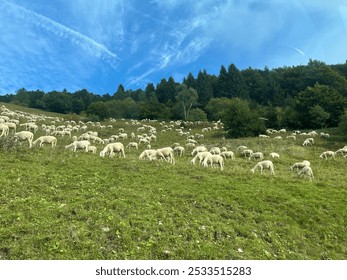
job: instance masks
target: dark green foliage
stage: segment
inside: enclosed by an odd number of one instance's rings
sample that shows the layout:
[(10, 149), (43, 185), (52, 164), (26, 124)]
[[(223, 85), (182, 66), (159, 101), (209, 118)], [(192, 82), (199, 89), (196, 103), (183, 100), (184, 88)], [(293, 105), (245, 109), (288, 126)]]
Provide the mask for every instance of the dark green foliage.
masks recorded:
[(110, 117), (110, 113), (107, 106), (104, 102), (100, 101), (98, 101), (93, 103), (88, 107), (87, 111), (87, 115), (92, 118), (95, 119), (96, 116), (97, 120), (105, 120), (105, 119)]
[(266, 128), (263, 120), (255, 111), (250, 109), (248, 101), (236, 98), (231, 100), (231, 103), (226, 112), (222, 118), (222, 120), (225, 126), (226, 132), (229, 137), (236, 138), (254, 136), (265, 132)]
[(343, 138), (347, 140), (347, 109), (344, 114), (341, 118), (341, 122), (339, 124), (339, 129), (341, 133), (343, 136)]

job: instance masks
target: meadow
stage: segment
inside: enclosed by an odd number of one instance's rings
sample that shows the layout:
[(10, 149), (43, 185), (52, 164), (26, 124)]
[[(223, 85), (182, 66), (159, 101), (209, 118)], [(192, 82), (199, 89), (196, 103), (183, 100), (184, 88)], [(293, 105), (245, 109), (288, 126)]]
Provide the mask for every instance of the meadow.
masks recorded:
[[(145, 148), (125, 150), (126, 158), (100, 158), (99, 152), (105, 145), (97, 143), (98, 153), (94, 154), (81, 151), (73, 152), (64, 148), (72, 140), (68, 137), (58, 137), (58, 145), (53, 149), (49, 146), (28, 148), (28, 143), (14, 145), (10, 137), (0, 139), (0, 259), (18, 260), (35, 259), (53, 260), (146, 259), (225, 259), (250, 260), (285, 259), (306, 260), (347, 259), (347, 210), (346, 159), (340, 156), (330, 160), (319, 159), (319, 155), (326, 150), (336, 150), (346, 145), (338, 134), (337, 129), (323, 130), (332, 136), (328, 139), (315, 138), (315, 144), (310, 147), (302, 147), (303, 137), (288, 141), (283, 133), (283, 140), (254, 138), (234, 139), (225, 139), (221, 130), (205, 132), (205, 138), (198, 141), (208, 147), (226, 147), (236, 153), (236, 160), (226, 159), (224, 171), (190, 164), (191, 150), (187, 148), (184, 157), (175, 156), (174, 166), (164, 161), (139, 160), (138, 156)], [(245, 145), (255, 151), (262, 151), (267, 159), (270, 152), (280, 153), (280, 158), (274, 160), (276, 176), (272, 176), (267, 172), (254, 174), (249, 171), (256, 163), (237, 154), (235, 148), (240, 145)], [(185, 145), (186, 138), (178, 135), (174, 129), (161, 132), (162, 126), (159, 122), (149, 123), (157, 129), (157, 141), (151, 142), (152, 148), (171, 146), (176, 142)], [(137, 126), (128, 125), (129, 120), (116, 120), (112, 129), (89, 127), (98, 132), (102, 139), (116, 133), (123, 127), (127, 133), (136, 132)], [(305, 159), (310, 161), (315, 177), (313, 181), (298, 177), (290, 168), (292, 164)], [(184, 129), (194, 135), (210, 124), (186, 124)], [(44, 133), (40, 129), (35, 135), (35, 139)], [(126, 145), (133, 139), (121, 141)], [(30, 113), (48, 113), (34, 110)], [(78, 136), (82, 132), (73, 132)]]

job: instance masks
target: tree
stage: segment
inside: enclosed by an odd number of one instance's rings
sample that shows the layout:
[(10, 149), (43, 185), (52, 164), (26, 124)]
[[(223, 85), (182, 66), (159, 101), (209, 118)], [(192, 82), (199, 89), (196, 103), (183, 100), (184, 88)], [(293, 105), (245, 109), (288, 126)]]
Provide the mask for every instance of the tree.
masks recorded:
[(224, 115), (230, 106), (232, 102), (232, 100), (228, 98), (222, 97), (224, 98), (212, 98), (208, 103), (205, 108), (208, 115), (208, 119), (216, 121), (222, 119)]
[(193, 88), (187, 88), (186, 84), (182, 84), (177, 87), (177, 92), (176, 97), (177, 103), (181, 106), (183, 113), (183, 117), (185, 120), (188, 118), (191, 108), (192, 110), (193, 105), (195, 105), (198, 99), (198, 95), (196, 90)]
[[(197, 91), (199, 97), (198, 101), (201, 106), (205, 107), (206, 105), (213, 96), (213, 89), (210, 78), (209, 77), (205, 69), (203, 72), (199, 71), (196, 82), (196, 86), (194, 87)], [(190, 86), (187, 85), (189, 89)]]
[(343, 138), (346, 139), (347, 139), (347, 109), (342, 116), (341, 119), (341, 120), (339, 124), (339, 129), (342, 134), (343, 134)]
[(96, 101), (98, 102), (91, 103), (87, 110), (87, 115), (90, 117), (95, 118), (98, 120), (105, 120), (105, 119), (110, 117), (110, 114), (107, 106), (105, 102), (100, 101)]
[(192, 121), (207, 121), (207, 116), (206, 112), (199, 108), (196, 108), (191, 110), (188, 118), (187, 119), (187, 120)]
[(227, 111), (224, 115), (222, 119), (224, 124), (227, 135), (234, 138), (254, 136), (264, 132), (266, 130), (264, 122), (256, 112), (251, 110), (248, 101), (242, 99), (236, 98), (232, 100), (230, 106)]
[(330, 114), (325, 111), (320, 105), (315, 105), (311, 107), (310, 107), (308, 112), (310, 117), (312, 126), (315, 128), (322, 128), (326, 126), (326, 123), (330, 116)]

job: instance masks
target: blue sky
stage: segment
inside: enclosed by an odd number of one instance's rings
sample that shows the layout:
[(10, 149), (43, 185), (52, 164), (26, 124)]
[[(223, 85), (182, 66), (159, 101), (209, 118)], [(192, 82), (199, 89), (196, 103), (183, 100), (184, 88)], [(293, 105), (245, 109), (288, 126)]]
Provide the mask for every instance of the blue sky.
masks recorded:
[(195, 77), (199, 70), (205, 69), (208, 73), (218, 75), (221, 65), (228, 67), (232, 62), (241, 70), (249, 67), (261, 69), (306, 64), (310, 58), (323, 61), (328, 64), (345, 63), (347, 59), (347, 1), (341, 0), (147, 0), (0, 0), (0, 94), (13, 93), (19, 89), (51, 91), (66, 89), (71, 92), (84, 88), (95, 94), (114, 93), (120, 83), (127, 89), (144, 89), (148, 83), (158, 84), (161, 79), (172, 76), (178, 83), (191, 71)]

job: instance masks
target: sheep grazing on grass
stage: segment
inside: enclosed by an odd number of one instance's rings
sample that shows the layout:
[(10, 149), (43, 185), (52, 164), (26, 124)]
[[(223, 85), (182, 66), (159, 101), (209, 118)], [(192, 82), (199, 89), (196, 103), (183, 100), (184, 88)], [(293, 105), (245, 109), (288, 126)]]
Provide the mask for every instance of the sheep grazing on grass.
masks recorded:
[(138, 150), (138, 143), (134, 142), (131, 142), (125, 147), (129, 149), (132, 148), (136, 148), (134, 149)]
[(335, 153), (336, 155), (341, 154), (343, 156), (347, 155), (347, 146), (343, 147), (345, 148), (338, 149)]
[(24, 141), (28, 141), (29, 143), (29, 148), (33, 147), (32, 146), (33, 138), (34, 138), (34, 134), (32, 132), (28, 131), (22, 131), (14, 134), (14, 140), (15, 142), (20, 141), (20, 142)]
[(180, 156), (183, 156), (185, 151), (185, 148), (181, 146), (175, 146), (173, 149), (174, 153), (175, 153)]
[(195, 147), (191, 153), (192, 157), (193, 156), (200, 152), (206, 152), (207, 150), (208, 149), (204, 146), (199, 146)]
[(154, 149), (147, 149), (145, 150), (140, 154), (139, 159), (150, 159), (150, 157), (155, 156), (156, 152), (156, 150)]
[(38, 138), (34, 141), (33, 140), (33, 145), (37, 145), (35, 144), (39, 143), (39, 147), (42, 147), (44, 143), (51, 144), (52, 148), (56, 146), (57, 144), (57, 138), (53, 136), (45, 135), (47, 136), (42, 136)]
[(194, 165), (195, 165), (196, 160), (199, 160), (199, 164), (201, 164), (205, 158), (206, 156), (213, 155), (210, 152), (206, 151), (202, 152), (200, 152), (196, 154), (194, 158), (189, 162)]
[(231, 158), (233, 161), (235, 158), (234, 152), (230, 151), (224, 151), (219, 154), (223, 157), (225, 158), (223, 159)]
[(311, 167), (310, 166), (306, 166), (304, 167), (303, 167), (299, 173), (298, 172), (299, 177), (305, 177), (310, 179), (311, 182), (314, 178), (313, 172)]
[(255, 173), (256, 170), (259, 169), (261, 174), (262, 174), (264, 169), (269, 169), (271, 175), (275, 175), (274, 169), (274, 165), (272, 161), (268, 160), (266, 160), (264, 161), (258, 162), (251, 170), (252, 173)]
[(241, 153), (241, 155), (245, 156), (243, 157), (248, 157), (249, 158), (253, 153), (253, 151), (249, 149), (245, 149), (247, 150), (243, 150)]
[(310, 166), (310, 162), (307, 160), (303, 160), (302, 162), (298, 162), (293, 164), (290, 168), (292, 171), (295, 170), (300, 170), (306, 166)]
[(113, 157), (115, 153), (117, 153), (121, 155), (119, 156), (125, 158), (124, 146), (123, 144), (119, 142), (114, 142), (116, 143), (111, 143), (106, 145), (102, 151), (100, 153), (100, 157), (105, 157), (105, 155), (109, 154), (109, 157)]
[(323, 158), (327, 160), (328, 158), (332, 159), (330, 158), (335, 158), (336, 153), (332, 151), (326, 151), (322, 153), (319, 157), (323, 159)]
[(0, 127), (1, 134), (0, 137), (4, 136), (6, 137), (9, 133), (9, 128), (6, 124), (2, 124), (1, 122)]
[(217, 155), (218, 153), (218, 156), (221, 152), (220, 148), (218, 147), (213, 147), (210, 149), (210, 153), (213, 154)]
[(249, 160), (263, 160), (264, 158), (264, 156), (262, 152), (254, 152), (256, 153), (252, 153), (249, 158)]
[(88, 147), (90, 146), (90, 142), (87, 140), (81, 140), (79, 141), (74, 141), (74, 142), (70, 144), (65, 146), (65, 149), (72, 149), (74, 153), (75, 151), (76, 153), (77, 149), (84, 149), (86, 153), (87, 151), (88, 153)]
[(174, 157), (174, 152), (172, 148), (170, 147), (167, 147), (163, 148), (157, 149), (155, 155), (151, 155), (149, 159), (152, 160), (161, 159), (167, 161), (172, 164), (176, 163), (175, 162)]
[(91, 146), (91, 144), (88, 148), (88, 152), (93, 152), (91, 153), (96, 154), (97, 150), (97, 147), (95, 146)]
[(206, 156), (202, 163), (202, 166), (206, 167), (211, 166), (213, 168), (216, 166), (214, 165), (219, 165), (219, 166), (222, 172), (224, 169), (224, 161), (223, 157), (217, 154), (211, 154)]
[(249, 148), (246, 146), (242, 145), (237, 147), (237, 151), (241, 151), (247, 149)]
[(280, 157), (278, 153), (273, 152), (269, 154), (271, 158), (279, 158)]

